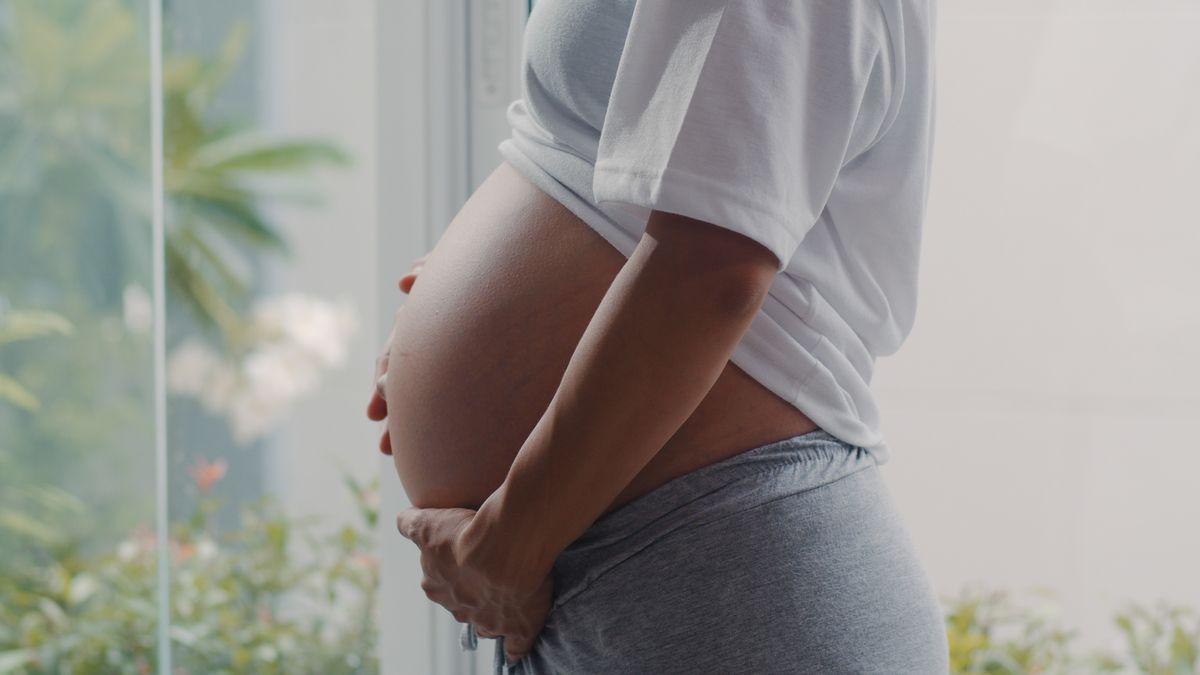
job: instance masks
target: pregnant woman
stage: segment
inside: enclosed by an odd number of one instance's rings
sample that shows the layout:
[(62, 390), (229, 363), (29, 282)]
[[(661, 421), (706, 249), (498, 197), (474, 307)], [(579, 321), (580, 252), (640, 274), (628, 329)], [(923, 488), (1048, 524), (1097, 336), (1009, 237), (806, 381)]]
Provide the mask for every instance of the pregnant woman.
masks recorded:
[(505, 160), (470, 198), (433, 249), (400, 284), (409, 297), (397, 315), (368, 415), (388, 422), (382, 441), (414, 506), (398, 515), (399, 531), (421, 548), (425, 593), (480, 636), (497, 638), (497, 673), (945, 673), (947, 656), (939, 609), (876, 467), (890, 458), (869, 388), (874, 359), (898, 350), (914, 321), (918, 255), (932, 140), (932, 0), (538, 0), (526, 27), (522, 97), (507, 110), (513, 134), (499, 146)]

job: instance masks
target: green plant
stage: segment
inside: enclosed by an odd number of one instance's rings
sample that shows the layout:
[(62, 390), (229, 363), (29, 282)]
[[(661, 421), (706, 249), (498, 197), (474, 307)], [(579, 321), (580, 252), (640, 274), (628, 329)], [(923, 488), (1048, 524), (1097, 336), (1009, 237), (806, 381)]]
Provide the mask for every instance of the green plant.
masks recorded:
[[(42, 311), (6, 311), (0, 306), (0, 347), (17, 342), (52, 335), (69, 335), (72, 331), (72, 326), (66, 319), (54, 313)], [(15, 377), (0, 372), (0, 403), (6, 403), (28, 411), (36, 411), (41, 405), (38, 397), (18, 382)]]
[[(45, 308), (0, 317), (0, 456), (0, 672), (144, 672), (154, 664), (154, 539), (135, 534), (118, 548), (111, 543), (154, 514), (152, 448), (150, 318), (150, 93), (144, 4), (135, 0), (0, 0), (0, 307)], [(286, 517), (269, 503), (247, 507), (237, 530), (220, 532), (214, 522), (218, 501), (205, 496), (192, 519), (172, 525), (173, 637), (176, 663), (195, 672), (372, 672), (374, 571), (366, 530), (351, 527), (332, 535)], [(235, 357), (253, 346), (243, 316), (256, 291), (256, 276), (267, 257), (287, 252), (282, 232), (263, 213), (268, 200), (314, 201), (310, 170), (346, 163), (346, 154), (323, 140), (266, 137), (250, 125), (216, 114), (213, 105), (241, 58), (248, 31), (236, 25), (215, 55), (188, 54), (166, 47), (164, 62), (167, 297), (169, 326), (172, 343), (197, 321), (220, 350)], [(345, 613), (299, 611), (297, 603), (329, 605), (334, 597)], [(25, 339), (33, 331), (55, 339)]]
[[(150, 212), (150, 83), (145, 4), (136, 0), (0, 0), (0, 275), (0, 305), (52, 311), (75, 329), (52, 340), (27, 340), (0, 348), (0, 452), (4, 452), (4, 486), (52, 485), (88, 504), (91, 522), (85, 527), (69, 515), (61, 521), (44, 520), (62, 510), (37, 508), (25, 520), (87, 546), (102, 545), (154, 510), (148, 491), (138, 488), (152, 481), (153, 407), (149, 296), (151, 259)], [(233, 359), (251, 350), (256, 337), (245, 326), (264, 260), (286, 253), (283, 233), (263, 212), (270, 199), (315, 202), (311, 170), (346, 163), (346, 155), (328, 141), (269, 137), (245, 122), (218, 113), (214, 104), (240, 60), (248, 36), (245, 27), (235, 25), (214, 55), (185, 53), (167, 46), (164, 54), (165, 172), (168, 331), (172, 345), (200, 324), (213, 348)], [(7, 539), (0, 542), (0, 557), (43, 555), (41, 550), (17, 550)], [(142, 298), (141, 320), (130, 321), (130, 300)]]
[[(1074, 638), (1072, 633), (1060, 627), (1044, 612), (1039, 612), (1011, 593), (1000, 591), (983, 592), (971, 590), (948, 602), (946, 622), (950, 653), (951, 672), (956, 673), (986, 673), (1009, 675), (1067, 672), (1073, 662), (1069, 649)], [(1048, 595), (1040, 591), (1033, 596), (1043, 608), (1047, 606)]]
[[(206, 493), (221, 476), (210, 471), (195, 474), (204, 494), (191, 518), (174, 526), (170, 543), (172, 660), (181, 673), (373, 673), (379, 671), (375, 655), (377, 563), (373, 555), (372, 525), (378, 517), (373, 487), (347, 481), (362, 516), (361, 523), (322, 533), (317, 522), (289, 519), (268, 501), (244, 511), (239, 528), (220, 534), (212, 523), (221, 501)], [(84, 557), (62, 549), (60, 555), (44, 563), (7, 570), (0, 578), (0, 673), (148, 673), (156, 662), (156, 540), (151, 532), (139, 528), (114, 550)]]
[[(0, 12), (0, 240), (0, 290), (19, 298), (32, 281), (42, 288), (51, 281), (58, 296), (81, 294), (89, 307), (112, 307), (127, 284), (149, 278), (150, 151), (148, 56), (143, 19), (132, 3), (115, 0), (6, 0), (7, 18)], [(235, 348), (240, 343), (238, 310), (251, 291), (253, 269), (259, 257), (287, 249), (280, 231), (262, 215), (263, 202), (273, 198), (312, 201), (305, 182), (291, 191), (272, 189), (267, 180), (300, 179), (310, 168), (347, 163), (347, 155), (332, 144), (316, 140), (271, 138), (242, 123), (212, 116), (212, 105), (243, 54), (247, 33), (244, 26), (235, 26), (214, 57), (168, 51), (163, 55), (164, 177), (168, 227), (166, 245), (170, 300), (222, 332)]]
[(946, 602), (946, 623), (952, 673), (1036, 674), (1117, 673), (1128, 675), (1200, 675), (1200, 613), (1190, 608), (1162, 603), (1151, 606), (1130, 605), (1113, 618), (1123, 640), (1120, 651), (1104, 650), (1074, 651), (1076, 632), (1065, 629), (1055, 619), (1050, 594), (1044, 590), (1029, 594), (971, 589)]
[(346, 164), (348, 157), (332, 144), (311, 140), (284, 140), (268, 137), (244, 125), (210, 121), (206, 113), (244, 52), (246, 33), (244, 24), (235, 27), (214, 59), (206, 59), (193, 55), (174, 55), (166, 61), (164, 73), (164, 103), (166, 120), (165, 179), (170, 227), (165, 244), (169, 280), (175, 293), (201, 318), (220, 328), (235, 351), (248, 346), (240, 310), (251, 289), (246, 271), (253, 266), (253, 256), (286, 250), (285, 240), (277, 228), (262, 216), (261, 206), (268, 198), (311, 201), (311, 193), (302, 189), (272, 190), (264, 179), (294, 176), (317, 166)]
[(1151, 607), (1131, 606), (1117, 614), (1115, 621), (1124, 639), (1125, 650), (1124, 654), (1101, 654), (1095, 660), (1099, 670), (1111, 672), (1134, 672), (1149, 675), (1187, 675), (1200, 673), (1200, 614), (1195, 609), (1163, 603)]
[(127, 280), (148, 277), (148, 239), (147, 234), (149, 145), (147, 55), (139, 16), (118, 0), (87, 2), (60, 0), (7, 0), (0, 16), (0, 241), (0, 289), (17, 304), (33, 306), (35, 293), (71, 316), (78, 305), (113, 306)]
[[(8, 542), (26, 540), (40, 547), (51, 547), (60, 541), (60, 532), (50, 524), (62, 516), (79, 512), (82, 506), (77, 498), (56, 486), (20, 481), (20, 473), (9, 451), (0, 445), (0, 537), (6, 544), (0, 545), (0, 555), (10, 558), (17, 555)], [(19, 342), (30, 341), (58, 335), (69, 335), (72, 331), (71, 323), (54, 313), (38, 311), (7, 311), (0, 307), (0, 347)], [(39, 397), (18, 381), (17, 377), (0, 372), (0, 407), (8, 405), (26, 412), (37, 411), (41, 405)]]

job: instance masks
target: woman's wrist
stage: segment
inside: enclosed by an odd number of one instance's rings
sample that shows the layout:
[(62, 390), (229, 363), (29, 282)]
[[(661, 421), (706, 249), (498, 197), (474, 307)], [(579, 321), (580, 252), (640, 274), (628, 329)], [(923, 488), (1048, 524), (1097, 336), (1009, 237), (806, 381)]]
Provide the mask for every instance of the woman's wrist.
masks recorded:
[(464, 565), (479, 571), (500, 584), (518, 592), (536, 589), (550, 573), (561, 547), (550, 542), (546, 537), (547, 531), (537, 522), (523, 516), (528, 512), (506, 482), (487, 499), (461, 534), (460, 542)]

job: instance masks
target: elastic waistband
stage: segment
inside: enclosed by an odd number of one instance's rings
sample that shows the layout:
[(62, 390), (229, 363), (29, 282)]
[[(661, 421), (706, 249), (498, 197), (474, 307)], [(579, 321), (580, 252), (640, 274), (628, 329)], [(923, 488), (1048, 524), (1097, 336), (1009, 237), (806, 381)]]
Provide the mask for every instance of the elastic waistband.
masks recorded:
[(605, 572), (680, 527), (696, 525), (783, 497), (816, 488), (877, 464), (868, 449), (849, 444), (820, 429), (810, 432), (757, 447), (674, 479), (597, 520), (586, 532), (560, 555), (555, 564), (556, 606), (565, 603)]

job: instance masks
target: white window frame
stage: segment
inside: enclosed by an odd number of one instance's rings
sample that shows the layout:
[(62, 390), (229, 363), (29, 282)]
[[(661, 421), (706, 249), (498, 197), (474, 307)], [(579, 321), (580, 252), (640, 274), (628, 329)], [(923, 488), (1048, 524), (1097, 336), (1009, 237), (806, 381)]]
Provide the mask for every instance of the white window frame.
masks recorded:
[[(381, 0), (376, 4), (378, 157), (377, 171), (379, 224), (377, 262), (379, 288), (393, 287), (408, 261), (430, 250), (471, 192), (500, 161), (496, 146), (508, 132), (503, 113), (509, 102), (520, 96), (518, 75), (522, 31), (530, 2), (523, 0)], [(396, 535), (391, 515), (408, 504), (388, 460), (381, 460), (381, 520), (380, 527), (381, 587), (380, 656), (383, 673), (390, 675), (470, 675), (491, 671), (492, 641), (482, 640), (477, 653), (462, 652), (459, 646), (459, 626), (445, 611), (426, 600), (418, 585), (420, 567), (416, 549)], [(378, 339), (385, 339), (395, 307), (393, 294), (380, 293)]]

